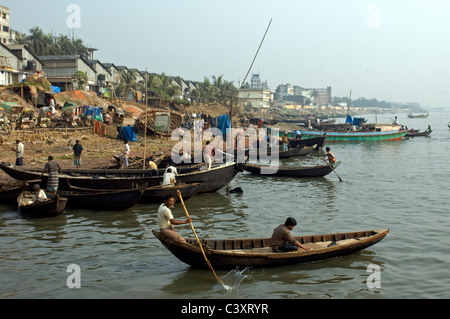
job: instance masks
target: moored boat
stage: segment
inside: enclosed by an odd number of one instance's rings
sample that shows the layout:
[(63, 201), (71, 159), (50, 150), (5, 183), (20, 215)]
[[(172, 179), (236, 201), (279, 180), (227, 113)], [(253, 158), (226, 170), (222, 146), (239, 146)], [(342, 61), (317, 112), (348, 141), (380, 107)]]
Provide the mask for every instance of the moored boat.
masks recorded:
[(245, 169), (247, 171), (253, 174), (262, 175), (274, 176), (295, 177), (319, 177), (324, 176), (330, 173), (342, 163), (339, 161), (333, 164), (320, 165), (311, 167), (302, 167), (280, 166), (274, 166), (255, 164), (247, 163)]
[(391, 131), (387, 131), (365, 132), (334, 132), (312, 131), (301, 131), (302, 137), (309, 138), (326, 135), (326, 141), (330, 143), (337, 142), (351, 142), (374, 141), (395, 141), (400, 140), (409, 132), (404, 130), (395, 130)]
[[(236, 239), (229, 239), (221, 240), (211, 239), (201, 240), (202, 247), (208, 260), (215, 269), (230, 269), (238, 267), (264, 267), (281, 266), (318, 261), (334, 257), (350, 254), (374, 245), (384, 238), (388, 233), (390, 229), (384, 229), (380, 230), (374, 230), (320, 235), (300, 236), (294, 238), (302, 244), (311, 249), (308, 251), (302, 249), (292, 252), (274, 252), (270, 246), (270, 238)], [(157, 231), (153, 230), (153, 233), (168, 250), (176, 257), (183, 262), (193, 267), (204, 268), (209, 267), (206, 263), (196, 239), (186, 239), (187, 243), (172, 240), (167, 238)]]
[(158, 186), (150, 187), (145, 190), (140, 202), (150, 204), (159, 204), (164, 203), (165, 197), (170, 194), (177, 196), (177, 190), (179, 190), (181, 194), (184, 201), (185, 201), (194, 196), (198, 193), (201, 187), (204, 182), (197, 183), (180, 183), (174, 186), (170, 187), (166, 187)]
[(1, 184), (0, 187), (0, 203), (3, 204), (7, 204), (16, 203), (17, 199), (20, 195), (21, 193), (27, 189), (28, 185), (26, 182), (20, 181), (10, 183), (6, 184)]
[[(69, 190), (71, 186), (94, 189), (127, 189), (134, 188), (147, 183), (148, 187), (157, 186), (161, 184), (163, 176), (154, 176), (151, 170), (135, 169), (63, 169), (58, 176), (60, 190)], [(213, 165), (209, 170), (205, 169), (177, 175), (177, 182), (191, 183), (196, 182), (204, 182), (200, 188), (199, 193), (208, 192), (213, 192), (227, 185), (243, 168), (240, 163), (229, 162), (229, 163)], [(0, 169), (12, 177), (19, 180), (32, 180), (41, 179), (42, 170), (34, 168), (14, 167), (12, 165), (0, 164)], [(42, 186), (46, 185), (46, 182), (48, 174), (44, 174), (42, 178)]]
[(289, 147), (296, 147), (299, 145), (309, 146), (313, 146), (316, 145), (315, 149), (319, 149), (323, 147), (325, 143), (326, 139), (326, 136), (320, 136), (312, 138), (303, 138), (303, 135), (301, 139), (291, 139), (289, 142)]
[(19, 204), (18, 209), (21, 214), (32, 217), (51, 217), (56, 216), (62, 213), (65, 208), (67, 203), (67, 199), (57, 194), (47, 194), (47, 199), (39, 202), (39, 200), (29, 204), (26, 202), (27, 198), (31, 198), (31, 192), (23, 192), (18, 200)]
[(142, 197), (144, 192), (147, 187), (147, 184), (143, 184), (137, 188), (131, 189), (105, 190), (102, 191), (94, 189), (83, 189), (61, 190), (56, 191), (58, 194), (68, 199), (67, 206), (72, 207), (81, 207), (98, 210), (124, 210), (132, 207), (139, 202)]

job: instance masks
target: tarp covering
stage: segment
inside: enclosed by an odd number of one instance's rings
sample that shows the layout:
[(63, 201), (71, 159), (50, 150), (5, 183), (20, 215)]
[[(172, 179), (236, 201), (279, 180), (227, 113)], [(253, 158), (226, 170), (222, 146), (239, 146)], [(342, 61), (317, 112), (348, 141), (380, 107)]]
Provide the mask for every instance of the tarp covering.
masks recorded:
[(351, 116), (349, 115), (347, 115), (345, 123), (348, 124), (353, 124), (353, 121)]
[(227, 113), (223, 115), (222, 114), (219, 118), (218, 128), (221, 130), (223, 135), (226, 136), (227, 129), (230, 128), (231, 128), (231, 124), (230, 119)]
[(134, 131), (134, 127), (130, 126), (118, 126), (117, 129), (118, 134), (117, 139), (125, 140), (129, 141), (134, 142), (137, 140), (136, 135)]
[(92, 115), (92, 118), (99, 121), (103, 122), (102, 110), (99, 106), (99, 108), (94, 108), (90, 106), (86, 105), (82, 107), (82, 116), (85, 116)]
[(362, 125), (364, 119), (362, 118), (356, 118), (356, 116), (353, 120), (353, 125), (357, 126), (361, 126), (361, 123)]
[(56, 86), (51, 86), (51, 88), (54, 94), (55, 93), (61, 93), (61, 88)]

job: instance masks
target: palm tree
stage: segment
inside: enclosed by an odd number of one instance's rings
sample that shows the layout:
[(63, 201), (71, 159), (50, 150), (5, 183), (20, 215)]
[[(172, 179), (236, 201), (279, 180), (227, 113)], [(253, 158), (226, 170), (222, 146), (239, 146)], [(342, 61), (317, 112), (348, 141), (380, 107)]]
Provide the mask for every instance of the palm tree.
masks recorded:
[(137, 71), (135, 69), (134, 71), (124, 70), (121, 75), (121, 80), (119, 85), (118, 85), (116, 89), (116, 93), (120, 96), (124, 97), (128, 97), (136, 92), (137, 84), (136, 79), (136, 75)]
[(29, 43), (29, 41), (26, 35), (21, 33), (17, 32), (14, 40), (13, 41), (14, 44), (21, 44), (28, 45)]

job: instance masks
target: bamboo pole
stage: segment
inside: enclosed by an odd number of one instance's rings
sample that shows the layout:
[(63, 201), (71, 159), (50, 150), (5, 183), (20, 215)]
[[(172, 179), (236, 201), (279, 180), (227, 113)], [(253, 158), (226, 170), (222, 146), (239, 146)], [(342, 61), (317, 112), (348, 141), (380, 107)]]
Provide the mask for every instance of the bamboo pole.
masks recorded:
[(147, 67), (146, 69), (145, 88), (145, 92), (146, 108), (144, 133), (144, 155), (143, 170), (145, 170), (146, 166), (146, 157), (147, 139), (147, 109), (148, 105), (147, 92), (147, 86), (148, 76)]

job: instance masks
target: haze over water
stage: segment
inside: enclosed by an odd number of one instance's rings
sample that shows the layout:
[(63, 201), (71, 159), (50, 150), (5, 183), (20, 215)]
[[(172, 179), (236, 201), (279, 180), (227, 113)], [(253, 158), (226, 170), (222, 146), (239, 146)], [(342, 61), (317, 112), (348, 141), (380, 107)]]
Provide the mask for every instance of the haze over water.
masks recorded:
[[(397, 114), (400, 123), (412, 128), (424, 130), (429, 123), (434, 130), (430, 137), (417, 137), (402, 141), (344, 144), (327, 144), (342, 164), (336, 169), (343, 182), (332, 173), (323, 178), (301, 179), (254, 176), (248, 173), (240, 173), (231, 183), (230, 187), (241, 187), (244, 194), (230, 194), (223, 189), (215, 193), (198, 195), (185, 202), (199, 238), (237, 238), (270, 237), (272, 230), (290, 216), (295, 217), (298, 223), (292, 234), (314, 234), (390, 228), (390, 233), (379, 243), (360, 252), (347, 256), (308, 264), (262, 269), (248, 269), (244, 272), (246, 276), (236, 289), (226, 292), (218, 285), (211, 271), (193, 269), (177, 259), (152, 235), (151, 230), (157, 228), (157, 205), (138, 205), (124, 212), (101, 212), (67, 209), (63, 215), (46, 219), (23, 219), (14, 207), (0, 205), (0, 298), (193, 298), (208, 299), (231, 298), (241, 299), (252, 298), (448, 298), (450, 282), (448, 267), (450, 251), (447, 232), (450, 226), (448, 214), (448, 201), (450, 172), (446, 167), (450, 142), (450, 131), (447, 126), (450, 117), (448, 113), (431, 113), (427, 119), (408, 119), (406, 114)], [(81, 289), (68, 289), (66, 282), (68, 276), (67, 267), (72, 264), (80, 265), (81, 273)], [(283, 164), (305, 166), (323, 163), (315, 154), (308, 157), (283, 160)], [(369, 265), (380, 266), (380, 288), (369, 288), (367, 282)], [(185, 219), (181, 203), (176, 203), (173, 212), (176, 219)], [(176, 228), (184, 237), (193, 237), (191, 230), (188, 225)], [(395, 114), (377, 116), (379, 123), (387, 123)], [(219, 276), (225, 276), (230, 270), (216, 271)], [(372, 122), (376, 119), (373, 115), (362, 115)]]

